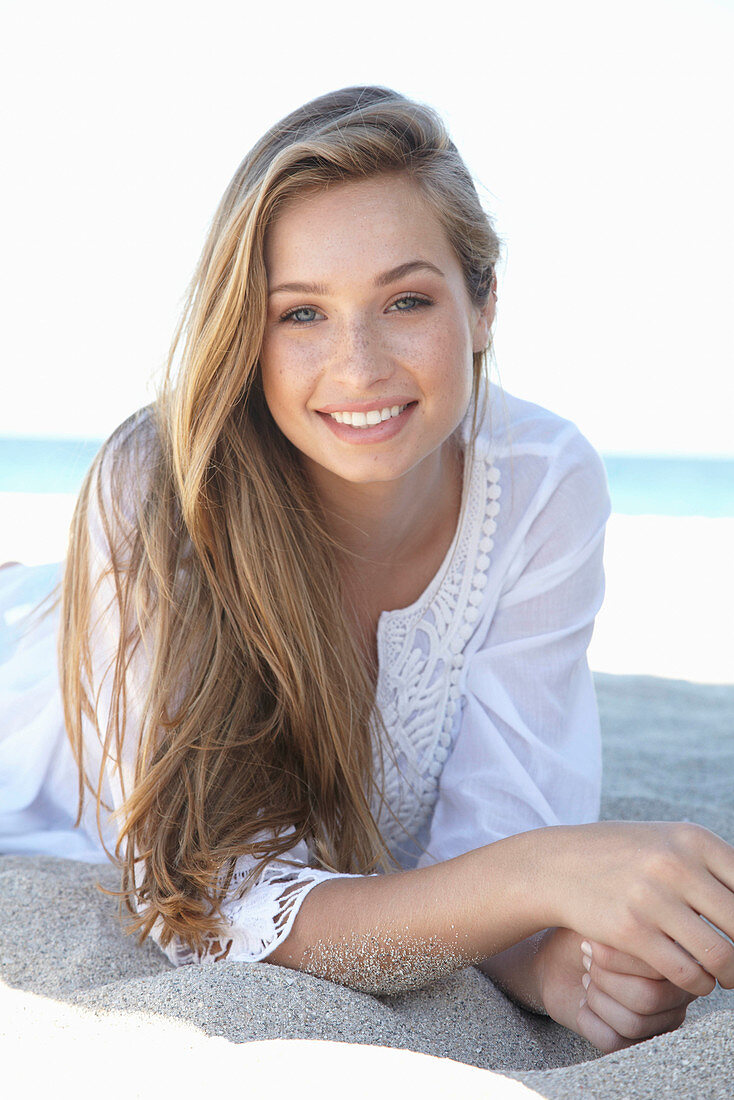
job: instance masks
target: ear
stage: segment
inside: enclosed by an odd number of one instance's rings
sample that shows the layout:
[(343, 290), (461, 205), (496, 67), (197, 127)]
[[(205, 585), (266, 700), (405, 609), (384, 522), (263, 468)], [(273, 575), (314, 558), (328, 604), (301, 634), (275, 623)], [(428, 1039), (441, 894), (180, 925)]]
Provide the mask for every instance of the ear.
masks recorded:
[(491, 328), (495, 318), (497, 298), (496, 289), (496, 273), (492, 279), (489, 296), (486, 303), (479, 312), (474, 332), (473, 351), (478, 352), (485, 350), (490, 342)]

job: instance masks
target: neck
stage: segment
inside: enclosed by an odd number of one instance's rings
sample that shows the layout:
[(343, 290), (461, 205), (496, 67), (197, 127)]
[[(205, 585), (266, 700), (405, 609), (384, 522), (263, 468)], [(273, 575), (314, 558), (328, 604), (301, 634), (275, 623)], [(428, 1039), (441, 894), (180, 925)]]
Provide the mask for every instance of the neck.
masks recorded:
[(407, 564), (418, 553), (435, 530), (437, 517), (454, 511), (457, 518), (461, 502), (462, 457), (456, 442), (449, 440), (417, 467), (395, 481), (360, 484), (346, 482), (321, 467), (311, 468), (310, 473), (323, 507), (330, 531), (351, 557), (357, 570)]

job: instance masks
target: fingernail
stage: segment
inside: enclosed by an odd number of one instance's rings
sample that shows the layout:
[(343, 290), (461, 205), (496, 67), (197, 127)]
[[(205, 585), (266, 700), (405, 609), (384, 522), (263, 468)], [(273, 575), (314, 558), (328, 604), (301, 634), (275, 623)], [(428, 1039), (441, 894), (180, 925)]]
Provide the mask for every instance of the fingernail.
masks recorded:
[(585, 990), (589, 990), (588, 989), (591, 979), (589, 973), (583, 975), (582, 980), (582, 984)]
[(592, 956), (592, 949), (590, 945), (587, 941), (582, 941), (581, 945), (580, 945), (582, 953), (589, 956), (590, 959)]
[(583, 965), (587, 972), (588, 970), (589, 972), (592, 960), (589, 956), (583, 954), (582, 959)]
[(579, 1009), (584, 1007), (587, 1001), (587, 997), (583, 997), (579, 1004)]

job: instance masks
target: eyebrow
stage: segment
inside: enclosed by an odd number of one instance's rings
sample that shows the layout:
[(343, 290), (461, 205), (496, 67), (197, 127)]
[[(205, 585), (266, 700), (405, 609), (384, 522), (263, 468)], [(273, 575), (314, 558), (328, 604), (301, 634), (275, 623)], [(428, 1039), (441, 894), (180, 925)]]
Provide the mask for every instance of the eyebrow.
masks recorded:
[[(419, 270), (424, 270), (432, 272), (445, 279), (444, 273), (437, 267), (428, 261), (422, 260), (412, 260), (401, 264), (382, 273), (375, 278), (374, 287), (383, 288)], [(325, 295), (329, 293), (328, 288), (322, 283), (290, 282), (281, 284), (269, 290), (269, 296), (282, 292), (289, 292)]]

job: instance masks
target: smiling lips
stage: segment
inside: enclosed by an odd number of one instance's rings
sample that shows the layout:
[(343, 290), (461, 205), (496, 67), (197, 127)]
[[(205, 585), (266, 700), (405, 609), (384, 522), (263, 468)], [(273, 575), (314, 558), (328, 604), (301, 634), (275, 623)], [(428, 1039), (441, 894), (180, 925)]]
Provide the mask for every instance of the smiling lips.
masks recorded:
[(402, 429), (403, 425), (417, 405), (416, 400), (384, 406), (380, 408), (362, 409), (339, 409), (333, 406), (317, 411), (333, 433), (343, 440), (349, 442), (364, 441), (364, 442), (385, 440), (390, 438)]

